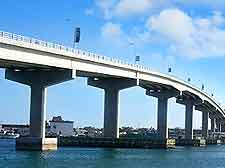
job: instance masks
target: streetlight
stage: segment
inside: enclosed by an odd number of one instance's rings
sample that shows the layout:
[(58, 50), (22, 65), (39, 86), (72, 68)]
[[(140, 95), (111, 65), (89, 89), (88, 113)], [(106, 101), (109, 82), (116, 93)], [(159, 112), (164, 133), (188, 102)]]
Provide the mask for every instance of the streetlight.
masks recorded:
[(203, 83), (201, 89), (203, 91), (205, 87)]
[(168, 73), (171, 73), (172, 72), (172, 68), (170, 67), (168, 67)]
[(73, 48), (75, 48), (76, 44), (78, 44), (80, 41), (80, 27), (76, 27), (75, 29), (74, 36)]
[(135, 64), (139, 63), (140, 61), (140, 56), (136, 55), (135, 58)]
[(134, 55), (135, 59), (135, 63), (136, 65), (139, 61), (140, 63), (140, 56), (138, 55), (136, 55), (136, 46), (134, 42), (129, 42), (129, 45), (133, 47), (133, 51), (132, 58)]

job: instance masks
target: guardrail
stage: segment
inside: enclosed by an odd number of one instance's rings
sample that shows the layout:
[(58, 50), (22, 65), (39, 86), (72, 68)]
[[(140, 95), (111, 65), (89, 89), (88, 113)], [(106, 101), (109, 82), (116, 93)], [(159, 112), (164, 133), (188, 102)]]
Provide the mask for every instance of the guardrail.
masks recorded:
[(7, 32), (1, 31), (0, 32), (0, 37), (13, 40), (20, 41), (27, 43), (28, 43), (41, 46), (55, 49), (59, 50), (76, 54), (83, 56), (87, 56), (91, 57), (95, 59), (102, 60), (110, 62), (119, 64), (128, 66), (132, 68), (137, 68), (143, 70), (150, 70), (150, 68), (142, 66), (142, 65), (135, 64), (131, 64), (121, 60), (104, 56), (93, 53), (78, 49), (75, 49), (70, 47), (66, 47), (55, 43), (47, 42), (40, 40), (28, 37), (15, 34)]
[[(7, 32), (3, 31), (0, 31), (0, 38), (4, 38), (12, 40), (19, 41), (32, 44), (54, 49), (55, 49), (66, 52), (73, 53), (74, 55), (78, 55), (82, 57), (87, 57), (91, 58), (95, 61), (107, 62), (107, 63), (116, 65), (115, 64), (128, 67), (128, 68), (137, 70), (138, 71), (143, 71), (147, 72), (152, 73), (152, 70), (148, 67), (143, 66), (138, 64), (133, 64), (114, 58), (104, 56), (78, 49), (75, 49), (70, 47), (66, 47), (62, 45), (54, 43), (44, 41), (33, 38), (28, 37)], [(203, 90), (199, 87), (191, 83), (186, 81), (187, 80), (182, 79), (179, 77), (172, 75), (164, 74), (166, 75), (177, 78), (177, 79), (182, 81), (183, 82), (200, 91), (209, 97), (220, 106), (222, 106), (212, 95)]]

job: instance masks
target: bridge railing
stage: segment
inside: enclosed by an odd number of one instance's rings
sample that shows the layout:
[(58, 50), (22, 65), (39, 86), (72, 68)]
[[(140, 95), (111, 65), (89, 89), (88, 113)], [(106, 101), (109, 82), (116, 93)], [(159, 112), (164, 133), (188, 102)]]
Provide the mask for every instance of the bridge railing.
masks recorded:
[[(94, 54), (96, 53), (89, 52), (79, 49), (75, 49), (70, 47), (66, 47), (62, 45), (54, 43), (44, 41), (33, 38), (28, 37), (7, 32), (3, 31), (0, 31), (0, 38), (3, 38), (22, 42), (27, 43), (34, 45), (38, 45), (44, 47), (50, 48), (66, 52), (68, 52), (72, 53), (75, 57), (80, 56), (78, 57), (86, 59), (90, 59), (93, 61), (111, 64), (129, 68), (132, 69), (134, 69), (138, 71), (142, 71), (151, 73), (153, 72), (151, 68), (147, 67), (137, 64), (132, 64), (116, 58), (107, 57), (102, 55)], [(185, 83), (187, 83), (194, 88), (195, 88), (206, 94), (209, 97), (215, 102), (221, 106), (221, 102), (220, 104), (214, 97), (209, 94), (204, 90), (203, 90), (199, 87), (185, 80), (180, 78), (180, 77), (169, 74), (166, 75), (173, 77), (174, 77), (184, 82)], [(164, 75), (166, 74), (161, 74)]]
[(123, 61), (119, 59), (108, 57), (85, 51), (80, 49), (76, 49), (64, 46), (59, 44), (48, 42), (28, 37), (15, 34), (7, 32), (1, 31), (0, 32), (0, 37), (12, 40), (26, 42), (24, 43), (28, 43), (41, 46), (55, 49), (67, 52), (70, 52), (80, 56), (86, 57), (90, 57), (94, 60), (99, 61), (106, 61), (109, 63), (117, 64), (130, 67), (131, 68), (135, 68), (141, 70), (150, 70), (150, 68), (142, 66), (142, 65), (135, 64), (131, 64), (127, 62)]

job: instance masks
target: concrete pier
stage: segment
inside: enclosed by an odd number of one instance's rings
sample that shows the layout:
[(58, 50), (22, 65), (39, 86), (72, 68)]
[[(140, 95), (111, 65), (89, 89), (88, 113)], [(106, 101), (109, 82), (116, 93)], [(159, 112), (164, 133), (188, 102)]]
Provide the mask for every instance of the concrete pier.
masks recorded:
[(36, 150), (40, 151), (49, 150), (57, 150), (57, 138), (46, 138), (30, 137), (22, 137), (16, 140), (16, 149), (19, 150)]
[(168, 137), (167, 117), (168, 99), (177, 96), (179, 93), (180, 92), (174, 89), (170, 89), (172, 90), (159, 90), (161, 91), (155, 90), (148, 90), (146, 91), (146, 95), (156, 97), (158, 100), (157, 111), (158, 109), (157, 116), (157, 130), (159, 138), (159, 139), (164, 140), (166, 140)]
[(223, 122), (221, 125), (221, 132), (225, 132), (225, 124)]
[(214, 132), (215, 132), (215, 121), (216, 123), (215, 118), (211, 118), (211, 131)]
[(17, 70), (7, 69), (5, 75), (6, 79), (21, 83), (30, 86), (31, 90), (31, 94), (30, 115), (30, 133), (29, 137), (24, 137), (17, 139), (16, 144), (16, 148), (19, 150), (46, 150), (57, 149), (57, 138), (45, 138), (46, 104), (46, 91), (47, 87), (69, 80), (73, 79), (74, 75), (73, 70)]
[(203, 111), (202, 114), (202, 138), (203, 136), (206, 140), (208, 136), (208, 123), (209, 113), (207, 111)]
[(195, 106), (202, 103), (202, 100), (198, 97), (195, 96), (188, 92), (183, 91), (181, 96), (177, 98), (176, 102), (180, 104), (185, 105), (185, 138), (186, 144), (190, 143), (190, 145), (192, 144), (193, 136), (193, 111)]
[(113, 138), (119, 138), (119, 91), (123, 89), (129, 88), (137, 85), (137, 80), (118, 79), (116, 78), (89, 78), (88, 81), (88, 85), (99, 88), (104, 89), (105, 94), (104, 103), (104, 137)]
[(156, 149), (160, 149), (175, 148), (175, 139), (169, 139), (165, 140), (155, 139), (146, 138), (142, 137), (138, 138), (129, 138), (125, 137), (117, 138), (97, 137), (60, 137), (59, 140), (59, 146), (62, 147), (86, 147), (114, 148), (133, 148)]
[(158, 100), (158, 110), (157, 125), (157, 129), (159, 134), (159, 138), (162, 139), (167, 139), (168, 137), (167, 119), (167, 114), (168, 98), (166, 97), (159, 97)]
[(117, 90), (112, 89), (108, 88), (109, 89), (105, 89), (104, 110), (104, 137), (113, 137), (118, 138), (119, 136), (119, 118), (118, 114), (119, 108), (118, 110), (119, 104), (119, 91)]
[(220, 119), (216, 119), (216, 126), (217, 132), (221, 132), (221, 124), (219, 120)]
[(45, 119), (46, 113), (46, 103), (45, 105), (46, 99), (46, 88), (42, 86), (38, 85), (32, 85), (31, 88), (31, 95), (30, 114), (30, 136), (33, 137), (45, 137), (45, 123), (46, 117)]
[(185, 109), (185, 139), (188, 140), (192, 140), (193, 138), (193, 123), (192, 125), (193, 121), (193, 103), (190, 102), (186, 104)]

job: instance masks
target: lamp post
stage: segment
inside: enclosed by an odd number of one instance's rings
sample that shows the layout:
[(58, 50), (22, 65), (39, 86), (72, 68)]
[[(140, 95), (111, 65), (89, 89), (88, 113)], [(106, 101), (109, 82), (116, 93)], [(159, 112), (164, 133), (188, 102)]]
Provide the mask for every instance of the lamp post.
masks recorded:
[(189, 76), (187, 80), (189, 82), (191, 82), (191, 78)]
[(172, 71), (172, 69), (169, 65), (168, 69), (168, 73), (171, 73)]
[(76, 46), (76, 43), (77, 45), (80, 41), (80, 27), (76, 27), (75, 29), (74, 36), (73, 48), (77, 47)]
[(140, 61), (140, 56), (136, 55), (135, 58), (135, 64), (138, 64)]
[(135, 59), (135, 64), (138, 64), (140, 61), (140, 56), (138, 55), (136, 55), (136, 46), (134, 42), (129, 42), (129, 44), (133, 49), (132, 58), (134, 55)]

